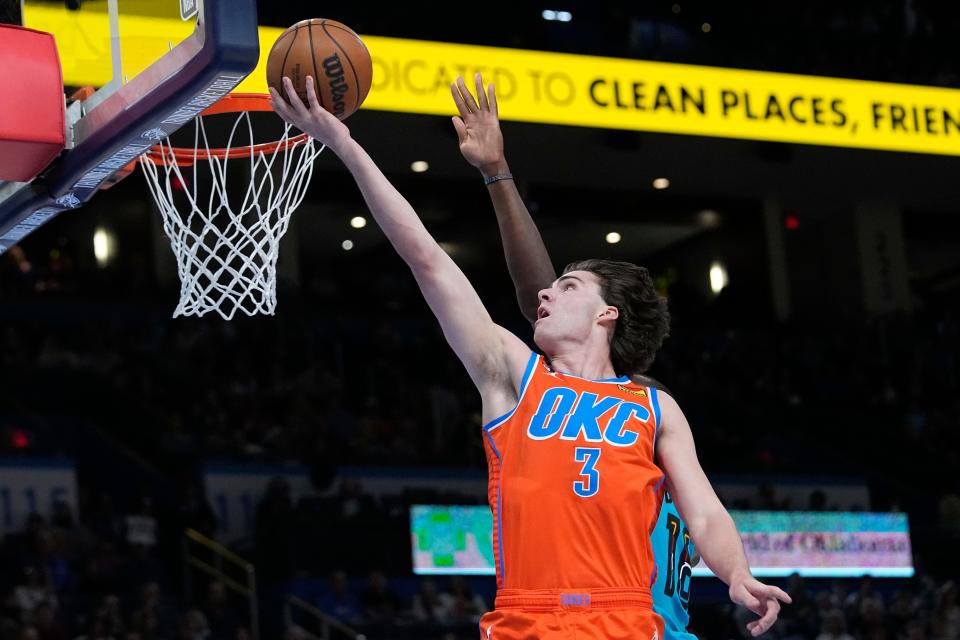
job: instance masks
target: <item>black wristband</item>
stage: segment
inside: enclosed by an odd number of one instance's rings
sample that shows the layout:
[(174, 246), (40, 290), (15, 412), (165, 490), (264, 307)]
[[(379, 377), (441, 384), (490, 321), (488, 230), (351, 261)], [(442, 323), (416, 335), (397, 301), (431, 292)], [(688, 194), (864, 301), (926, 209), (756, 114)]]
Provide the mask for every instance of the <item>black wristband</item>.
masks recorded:
[(502, 180), (513, 180), (513, 177), (511, 173), (507, 173), (503, 174), (499, 174), (487, 177), (484, 178), (484, 184), (489, 185)]

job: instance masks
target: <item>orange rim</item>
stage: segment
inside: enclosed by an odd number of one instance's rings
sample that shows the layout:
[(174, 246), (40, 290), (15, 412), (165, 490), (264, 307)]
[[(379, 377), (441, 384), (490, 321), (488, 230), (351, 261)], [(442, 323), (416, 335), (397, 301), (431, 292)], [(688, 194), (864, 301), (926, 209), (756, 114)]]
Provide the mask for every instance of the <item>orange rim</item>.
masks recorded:
[[(162, 165), (172, 157), (178, 166), (191, 166), (195, 160), (224, 159), (233, 159), (247, 157), (253, 154), (265, 153), (269, 154), (287, 150), (304, 143), (308, 140), (307, 134), (302, 133), (283, 141), (277, 141), (252, 145), (245, 145), (237, 147), (203, 150), (184, 147), (166, 147), (160, 144), (154, 145), (145, 153), (144, 158), (158, 165)], [(270, 94), (234, 93), (227, 95), (203, 111), (199, 116), (246, 112), (260, 112), (273, 111)]]

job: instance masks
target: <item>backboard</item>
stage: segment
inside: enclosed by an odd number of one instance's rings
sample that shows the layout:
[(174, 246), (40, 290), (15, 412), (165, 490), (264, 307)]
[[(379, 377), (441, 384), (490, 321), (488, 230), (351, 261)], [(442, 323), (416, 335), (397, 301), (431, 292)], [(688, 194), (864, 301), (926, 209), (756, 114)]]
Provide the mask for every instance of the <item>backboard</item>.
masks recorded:
[(67, 106), (67, 149), (30, 183), (0, 182), (0, 254), (59, 213), (79, 207), (150, 146), (192, 120), (196, 115), (234, 89), (255, 67), (260, 56), (255, 0), (22, 0), (23, 25), (53, 33), (58, 43), (66, 88), (75, 89), (76, 78), (95, 79), (100, 89), (92, 96)]

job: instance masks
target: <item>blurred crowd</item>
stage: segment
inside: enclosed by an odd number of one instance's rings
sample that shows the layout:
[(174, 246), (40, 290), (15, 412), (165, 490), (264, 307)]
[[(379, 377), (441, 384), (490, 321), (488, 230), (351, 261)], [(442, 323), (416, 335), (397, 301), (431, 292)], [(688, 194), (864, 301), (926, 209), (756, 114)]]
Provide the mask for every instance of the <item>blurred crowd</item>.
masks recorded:
[[(764, 637), (786, 640), (935, 640), (960, 637), (960, 607), (957, 602), (957, 584), (953, 581), (937, 582), (925, 575), (907, 582), (876, 580), (866, 577), (859, 580), (811, 580), (817, 584), (813, 586), (798, 575), (790, 576), (786, 588), (794, 603), (784, 608), (776, 624)], [(701, 638), (749, 638), (745, 624), (756, 617), (746, 609), (729, 607), (722, 613), (697, 607), (694, 592), (691, 630), (698, 632)], [(702, 626), (705, 617), (715, 624), (709, 627)]]
[(71, 640), (78, 637), (89, 640), (198, 640), (202, 638), (238, 640), (249, 637), (247, 623), (241, 619), (221, 582), (210, 582), (196, 600), (185, 600), (180, 593), (171, 590), (177, 566), (165, 561), (160, 551), (159, 522), (149, 514), (149, 507), (124, 514), (115, 509), (109, 495), (104, 494), (80, 505), (83, 517), (77, 519), (65, 503), (59, 503), (49, 520), (35, 514), (30, 517), (23, 531), (7, 535), (0, 545), (0, 637), (4, 640)]
[[(112, 510), (108, 499), (101, 495), (94, 505), (83, 505), (87, 516), (77, 520), (61, 506), (52, 518), (32, 517), (23, 531), (6, 537), (0, 544), (0, 640), (249, 640), (253, 634), (248, 600), (233, 589), (228, 580), (192, 579), (185, 590), (179, 584), (181, 567), (164, 561), (156, 539), (144, 535), (143, 522), (131, 527), (131, 516)], [(346, 545), (331, 553), (327, 546), (327, 565), (340, 568), (310, 571), (298, 565), (282, 581), (261, 583), (258, 600), (260, 636), (302, 640), (320, 632), (319, 621), (299, 606), (283, 609), (289, 595), (369, 638), (451, 640), (476, 638), (479, 617), (492, 606), (494, 585), (491, 577), (416, 577), (354, 562)], [(784, 585), (794, 603), (784, 608), (779, 621), (765, 637), (788, 640), (952, 640), (960, 637), (960, 607), (957, 583), (921, 573), (912, 579), (803, 579), (794, 574)], [(714, 580), (696, 579), (692, 587), (691, 631), (703, 640), (750, 637), (745, 626), (754, 615), (726, 601), (723, 586)], [(277, 515), (261, 504), (262, 516)], [(268, 560), (257, 552), (258, 569)], [(378, 531), (381, 541), (394, 534)]]
[[(0, 364), (13, 375), (0, 391), (5, 409), (0, 417), (1, 447), (11, 451), (28, 442), (32, 451), (56, 450), (65, 441), (33, 430), (22, 416), (65, 415), (93, 424), (167, 471), (188, 467), (198, 461), (222, 459), (307, 464), (320, 470), (341, 465), (376, 464), (484, 468), (479, 400), (469, 380), (413, 290), (395, 308), (378, 306), (375, 313), (350, 314), (335, 301), (312, 311), (236, 321), (168, 320), (132, 307), (7, 305), (8, 318), (0, 327)], [(695, 324), (681, 314), (651, 373), (677, 397), (694, 430), (704, 467), (711, 473), (793, 473), (868, 477), (877, 507), (936, 510), (936, 501), (959, 492), (955, 480), (947, 480), (930, 496), (924, 471), (958, 466), (960, 407), (960, 327), (954, 310), (943, 309), (861, 326), (785, 325), (741, 329)], [(898, 474), (870, 474), (874, 468), (898, 468)]]

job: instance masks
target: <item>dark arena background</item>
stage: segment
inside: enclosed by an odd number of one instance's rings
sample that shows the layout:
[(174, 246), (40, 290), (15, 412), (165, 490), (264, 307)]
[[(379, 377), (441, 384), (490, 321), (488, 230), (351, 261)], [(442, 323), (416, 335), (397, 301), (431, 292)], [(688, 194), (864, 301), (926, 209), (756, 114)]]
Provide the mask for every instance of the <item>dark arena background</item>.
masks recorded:
[[(779, 3), (641, 2), (493, 2), (470, 5), (257, 2), (263, 54), (280, 31), (302, 19), (324, 17), (350, 25), (367, 43), (374, 60), (374, 85), (365, 106), (345, 122), (475, 286), (496, 321), (532, 344), (532, 330), (519, 311), (486, 188), (458, 151), (448, 84), (479, 69), (498, 85), (507, 159), (557, 268), (582, 257), (607, 257), (647, 265), (670, 307), (673, 328), (650, 372), (677, 399), (691, 423), (701, 464), (736, 521), (756, 575), (793, 596), (768, 638), (903, 640), (960, 638), (960, 165), (960, 5), (924, 0)], [(141, 171), (36, 229), (0, 257), (0, 640), (472, 639), (495, 594), (479, 397), (405, 267), (376, 226), (344, 165), (325, 151), (280, 248), (275, 316), (171, 318), (180, 291), (175, 258)], [(725, 586), (702, 565), (680, 579), (689, 591), (690, 632), (703, 640), (745, 638), (751, 613), (730, 603)], [(0, 21), (29, 26), (31, 10), (103, 11), (108, 2), (3, 2)], [(64, 47), (81, 45), (58, 33), (67, 96), (74, 91)], [(511, 66), (515, 50), (537, 52), (524, 70)]]

